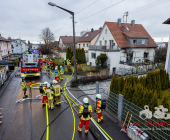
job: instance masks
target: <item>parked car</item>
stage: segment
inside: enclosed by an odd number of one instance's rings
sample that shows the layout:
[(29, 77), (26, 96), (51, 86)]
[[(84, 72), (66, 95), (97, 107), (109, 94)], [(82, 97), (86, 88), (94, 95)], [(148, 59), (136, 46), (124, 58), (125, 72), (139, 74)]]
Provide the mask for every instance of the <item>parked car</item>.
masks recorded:
[(8, 65), (9, 69), (10, 70), (14, 70), (14, 63), (12, 61), (0, 60), (0, 66), (4, 66)]
[(115, 74), (119, 75), (120, 76), (123, 74), (125, 76), (133, 73), (132, 72), (131, 70), (123, 69), (119, 69), (117, 70), (116, 70)]

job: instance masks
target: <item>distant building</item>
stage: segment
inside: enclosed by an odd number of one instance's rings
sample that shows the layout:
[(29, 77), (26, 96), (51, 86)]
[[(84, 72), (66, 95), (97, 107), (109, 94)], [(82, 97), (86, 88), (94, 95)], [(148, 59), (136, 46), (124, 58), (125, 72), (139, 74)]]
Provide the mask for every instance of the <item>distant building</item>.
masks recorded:
[(41, 44), (32, 44), (32, 49), (38, 49), (39, 48)]
[(92, 28), (90, 32), (87, 32), (81, 37), (76, 41), (76, 48), (84, 48), (85, 51), (88, 51), (89, 47), (89, 45), (95, 45), (97, 39), (102, 29), (103, 28), (97, 29), (99, 30), (95, 30)]
[[(64, 49), (68, 47), (73, 47), (73, 36), (60, 36), (59, 41), (59, 47), (63, 49)], [(76, 36), (75, 39), (75, 41), (76, 41), (80, 38), (81, 37)], [(76, 46), (76, 42), (75, 43)]]
[(12, 40), (17, 42), (18, 43), (22, 45), (22, 53), (26, 52), (27, 48), (26, 41), (25, 40), (17, 39), (12, 39)]
[(1, 33), (0, 36), (0, 49), (2, 52), (2, 59), (6, 59), (10, 57), (12, 53), (11, 46), (11, 41), (1, 36)]
[(22, 54), (22, 45), (16, 41), (12, 40), (11, 39), (11, 43), (12, 53), (15, 54)]

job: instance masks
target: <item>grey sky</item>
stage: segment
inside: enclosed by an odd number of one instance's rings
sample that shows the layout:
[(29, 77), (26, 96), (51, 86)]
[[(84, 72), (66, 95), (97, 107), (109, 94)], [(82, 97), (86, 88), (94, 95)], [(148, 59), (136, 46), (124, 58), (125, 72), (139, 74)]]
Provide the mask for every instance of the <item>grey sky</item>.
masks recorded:
[[(0, 32), (4, 37), (21, 38), (28, 41), (29, 40), (34, 43), (39, 43), (36, 41), (40, 41), (39, 36), (41, 30), (46, 27), (49, 27), (54, 34), (57, 41), (61, 35), (72, 35), (72, 27), (70, 28), (68, 27), (72, 26), (72, 20), (70, 19), (71, 15), (60, 9), (48, 5), (49, 0), (1, 0), (0, 13), (1, 13), (0, 20)], [(95, 13), (112, 5), (121, 1), (122, 0), (98, 0), (96, 3), (74, 16), (76, 23), (75, 27), (77, 36), (81, 34), (79, 33), (84, 30), (86, 31), (92, 28), (97, 29), (103, 25), (105, 21), (116, 22), (118, 18), (122, 18), (123, 14), (127, 11), (131, 11), (137, 8), (139, 12), (133, 14), (129, 13), (128, 20), (129, 23), (133, 18), (137, 24), (142, 24), (144, 27), (155, 40), (160, 42), (162, 37), (163, 41), (168, 41), (170, 30), (170, 26), (162, 24), (162, 22), (169, 18), (170, 8), (170, 0), (157, 0), (157, 4), (159, 2), (167, 2), (158, 6), (151, 8), (147, 10), (140, 11), (139, 7), (150, 3), (156, 1), (156, 0), (126, 0), (119, 4), (108, 9), (80, 22), (79, 21)], [(53, 0), (53, 2), (60, 6), (70, 10), (76, 13), (80, 11), (97, 0)], [(69, 20), (65, 25), (64, 22), (69, 19)], [(154, 6), (155, 2), (154, 4), (148, 6)], [(62, 27), (59, 31), (59, 29), (62, 25)]]

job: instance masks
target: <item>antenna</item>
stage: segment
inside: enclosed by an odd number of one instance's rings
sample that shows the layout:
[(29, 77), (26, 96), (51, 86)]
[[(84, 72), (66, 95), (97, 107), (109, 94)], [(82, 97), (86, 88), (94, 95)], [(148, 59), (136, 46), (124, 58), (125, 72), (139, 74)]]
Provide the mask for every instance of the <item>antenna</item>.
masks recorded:
[(126, 15), (126, 25), (127, 23), (128, 11), (124, 13), (123, 18), (123, 24), (124, 22), (124, 18)]

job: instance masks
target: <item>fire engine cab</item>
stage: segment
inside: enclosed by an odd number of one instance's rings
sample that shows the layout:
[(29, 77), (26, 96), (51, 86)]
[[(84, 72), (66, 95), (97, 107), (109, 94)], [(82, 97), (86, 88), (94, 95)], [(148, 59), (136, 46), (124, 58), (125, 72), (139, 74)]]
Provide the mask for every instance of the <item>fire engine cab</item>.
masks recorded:
[(41, 70), (41, 59), (37, 57), (39, 56), (36, 54), (23, 54), (23, 56), (21, 62), (21, 76), (24, 75), (27, 77), (29, 77), (40, 76)]

